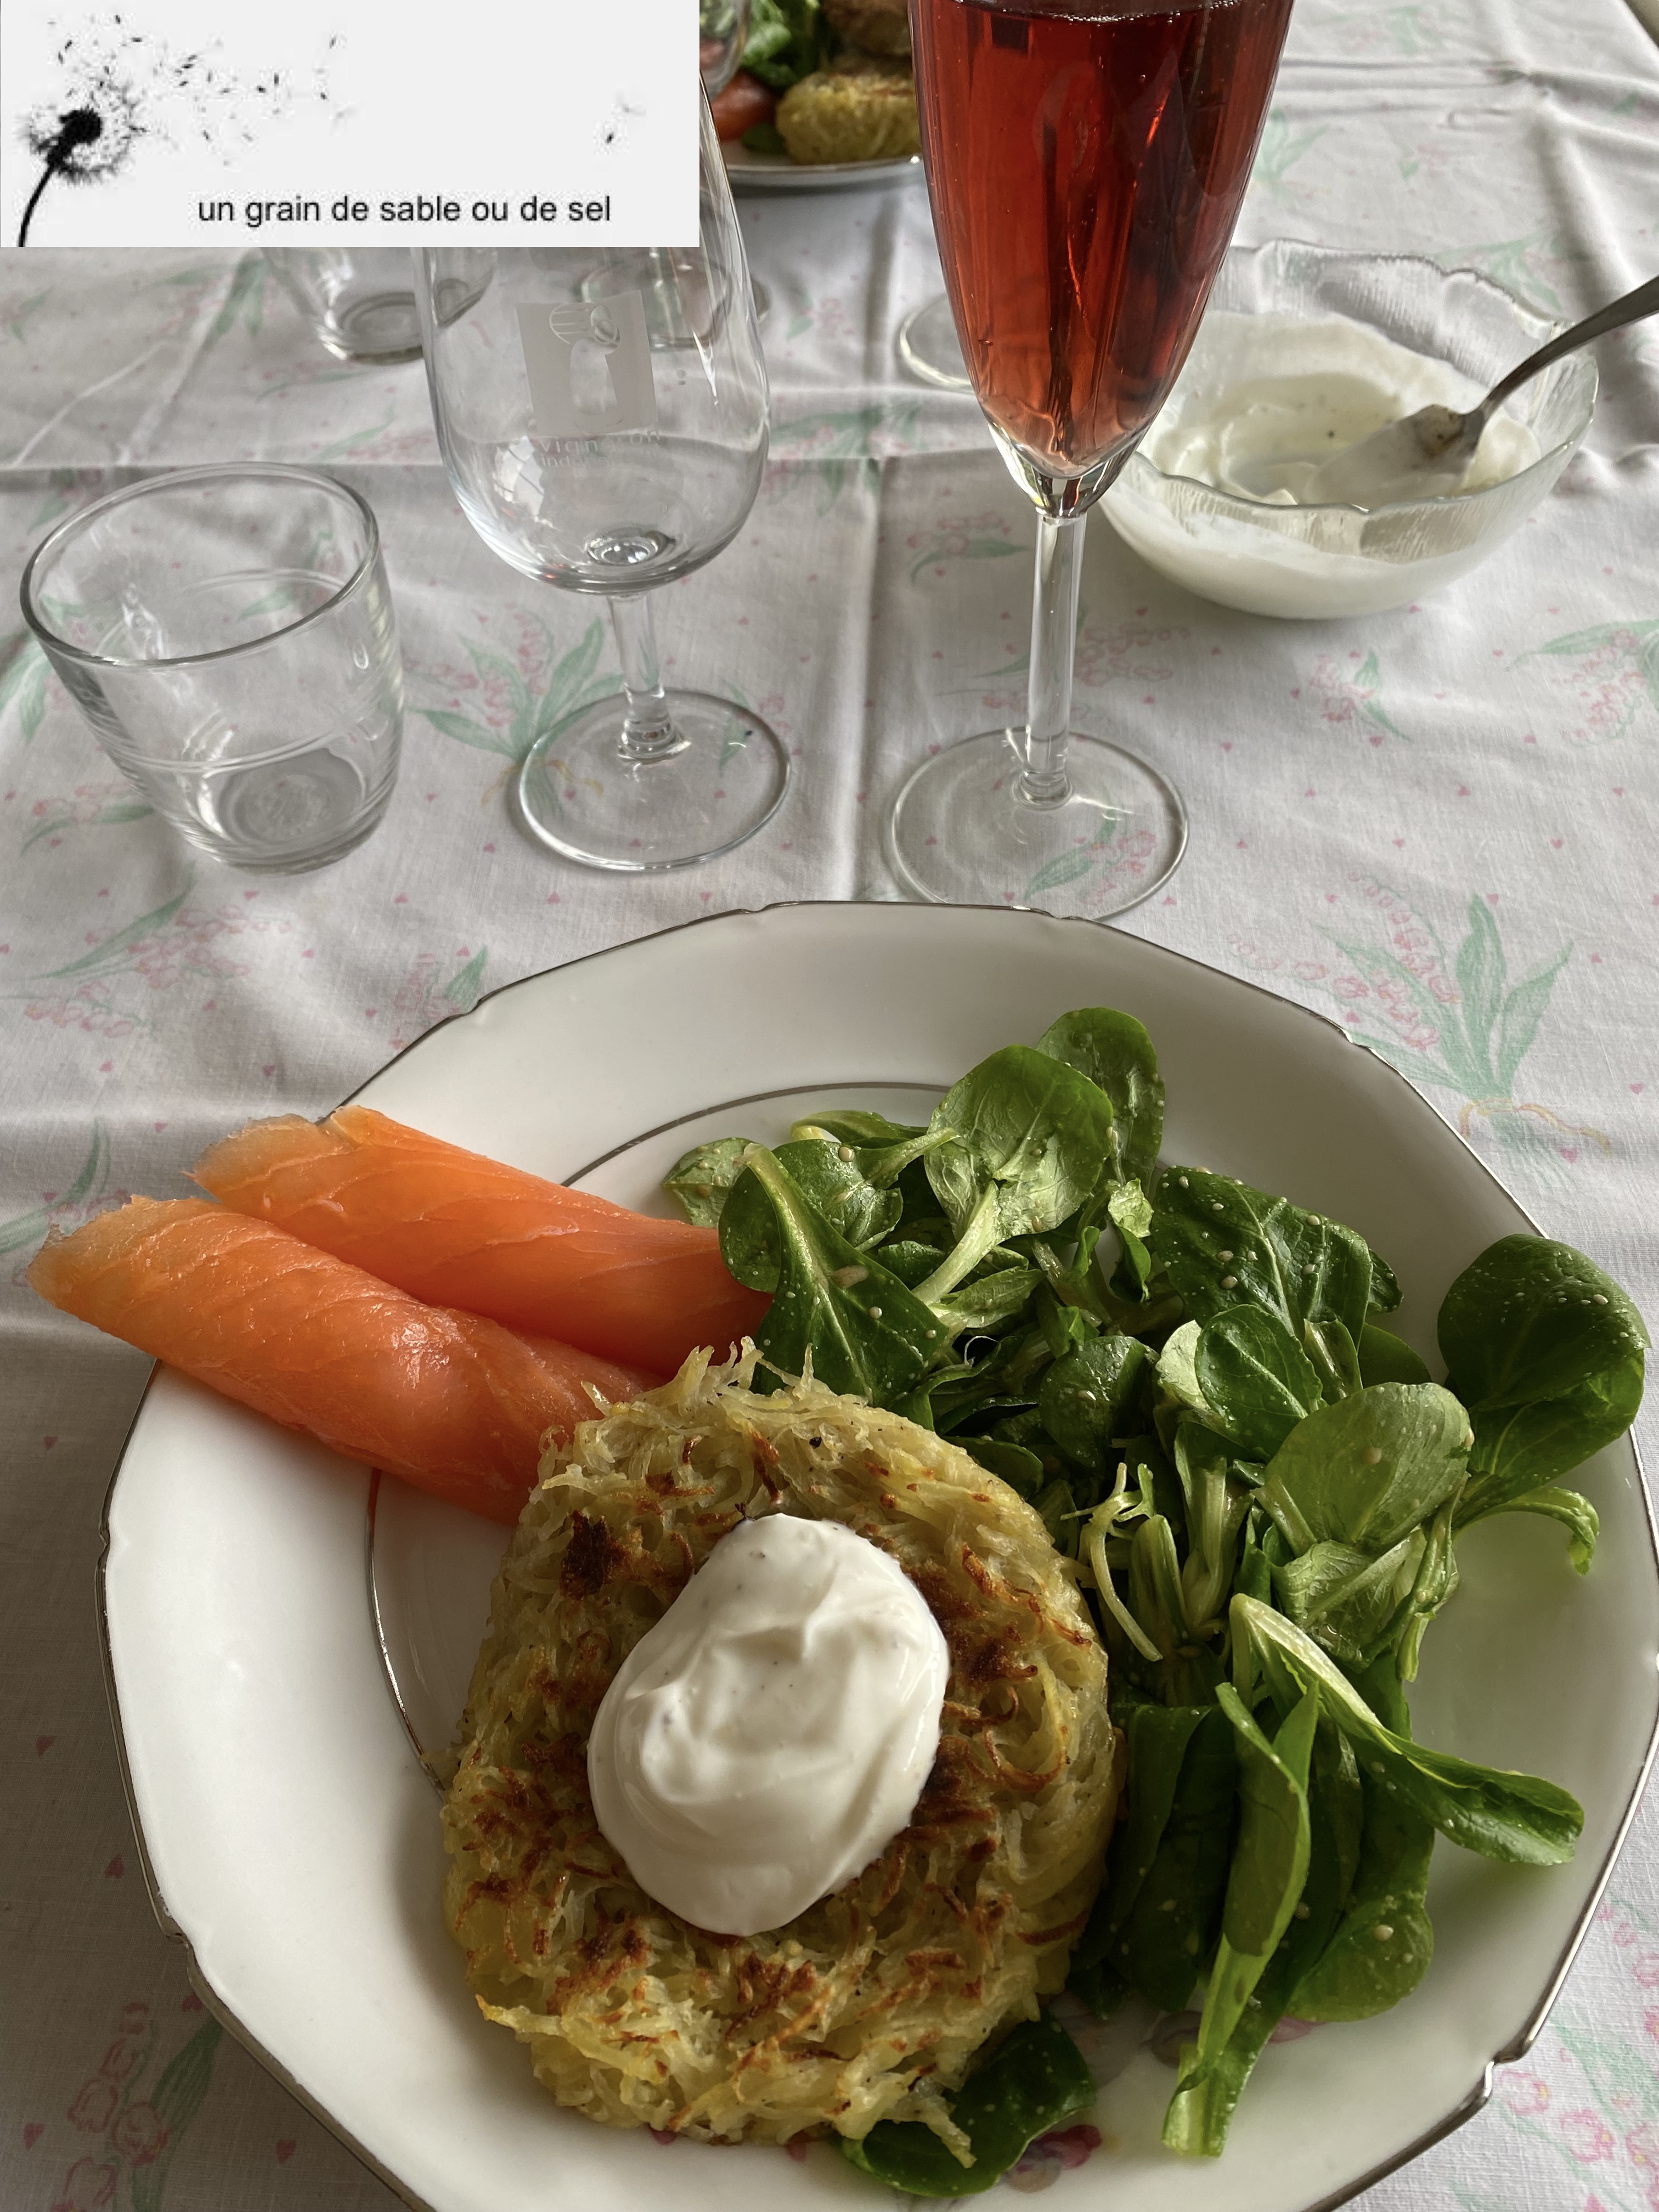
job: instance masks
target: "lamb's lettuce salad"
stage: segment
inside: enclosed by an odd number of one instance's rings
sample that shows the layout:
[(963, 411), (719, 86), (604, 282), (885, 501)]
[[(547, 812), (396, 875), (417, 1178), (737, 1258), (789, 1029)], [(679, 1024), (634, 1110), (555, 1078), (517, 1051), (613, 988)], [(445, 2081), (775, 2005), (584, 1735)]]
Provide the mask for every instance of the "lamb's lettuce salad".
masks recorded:
[[(1544, 1237), (1508, 1236), (1474, 1260), (1446, 1292), (1437, 1329), (1443, 1381), (1387, 1324), (1402, 1294), (1389, 1265), (1350, 1227), (1194, 1164), (1159, 1165), (1164, 1094), (1150, 1037), (1129, 1014), (1093, 1007), (1062, 1016), (1034, 1044), (1004, 1047), (954, 1084), (925, 1127), (841, 1109), (799, 1122), (775, 1151), (733, 1135), (689, 1152), (665, 1183), (691, 1221), (716, 1226), (730, 1272), (774, 1298), (757, 1342), (774, 1379), (805, 1370), (946, 1434), (1031, 1502), (1091, 1593), (1112, 1664), (1111, 1712), (1127, 1741), (1127, 1784), (1098, 1901), (1073, 1955), (1068, 1988), (1103, 2017), (1133, 1995), (1172, 2014), (1204, 1995), (1163, 2131), (1172, 2150), (1215, 2156), (1253, 2065), (1280, 2020), (1355, 2021), (1389, 2008), (1418, 1985), (1433, 1951), (1425, 1893), (1436, 1834), (1497, 1861), (1544, 1868), (1571, 1858), (1583, 1816), (1575, 1800), (1548, 1780), (1485, 1768), (1416, 1743), (1406, 1701), (1428, 1625), (1457, 1590), (1456, 1534), (1490, 1515), (1527, 1511), (1562, 1523), (1572, 1568), (1588, 1571), (1599, 1534), (1594, 1506), (1560, 1480), (1628, 1428), (1641, 1399), (1647, 1332), (1632, 1300), (1583, 1255)], [(957, 2094), (952, 2112), (976, 2148), (969, 2170), (917, 2124), (885, 2124), (848, 2154), (875, 2177), (919, 2196), (976, 2192), (1085, 2099), (1083, 2060), (1048, 2014), (1005, 2039)]]

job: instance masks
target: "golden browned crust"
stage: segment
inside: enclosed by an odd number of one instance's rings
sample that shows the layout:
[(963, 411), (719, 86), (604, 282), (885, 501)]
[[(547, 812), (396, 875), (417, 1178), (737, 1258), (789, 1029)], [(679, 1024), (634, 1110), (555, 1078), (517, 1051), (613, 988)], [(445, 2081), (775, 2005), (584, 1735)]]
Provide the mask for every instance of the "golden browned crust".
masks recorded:
[[(444, 1818), (450, 1862), (445, 1905), (480, 2008), (527, 2043), (537, 2075), (561, 2102), (616, 2125), (649, 2125), (707, 2139), (782, 2141), (825, 2126), (860, 2137), (880, 2118), (921, 2118), (963, 2148), (943, 2101), (984, 2040), (1057, 1987), (1097, 1887), (1116, 1790), (1103, 1656), (1071, 1575), (1032, 1510), (957, 1448), (897, 1417), (805, 1382), (770, 1397), (750, 1393), (753, 1353), (726, 1367), (696, 1354), (672, 1383), (590, 1424), (548, 1459), (498, 1577)], [(923, 1594), (945, 1635), (951, 1658), (939, 1755), (908, 1826), (860, 1876), (778, 1930), (738, 1939), (699, 1931), (641, 1893), (597, 1827), (587, 1788), (585, 1746), (597, 1705), (621, 1661), (738, 1520), (777, 1510), (838, 1520), (890, 1553)]]
[(908, 64), (850, 53), (790, 88), (780, 102), (775, 121), (790, 156), (799, 164), (817, 165), (907, 157), (920, 152), (920, 131), (914, 82)]

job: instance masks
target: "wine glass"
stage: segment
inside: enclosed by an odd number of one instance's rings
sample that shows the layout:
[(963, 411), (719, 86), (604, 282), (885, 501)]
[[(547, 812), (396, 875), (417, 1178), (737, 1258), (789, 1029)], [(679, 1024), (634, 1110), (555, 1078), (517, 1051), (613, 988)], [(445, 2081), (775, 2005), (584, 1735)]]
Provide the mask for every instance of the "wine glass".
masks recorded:
[(908, 314), (900, 325), (895, 345), (903, 365), (918, 380), (945, 390), (968, 391), (973, 388), (957, 332), (951, 301), (947, 294), (939, 293)]
[(899, 876), (915, 895), (943, 902), (994, 900), (1099, 917), (1138, 902), (1172, 872), (1186, 844), (1185, 807), (1164, 776), (1130, 752), (1072, 728), (1072, 685), (1085, 518), (1158, 412), (1184, 360), (1233, 228), (1267, 111), (1292, 0), (911, 0), (923, 157), (952, 314), (969, 376), (997, 445), (1039, 514), (1026, 723), (948, 744), (910, 775), (895, 805), (889, 831)]
[[(700, 72), (704, 90), (712, 103), (731, 82), (739, 68), (750, 31), (751, 0), (699, 0)], [(649, 295), (657, 290), (665, 258), (663, 248), (640, 249), (625, 259), (629, 280)], [(770, 295), (763, 282), (750, 276), (757, 325), (763, 325), (769, 312)], [(655, 303), (659, 313), (666, 312), (660, 292)]]
[(586, 865), (636, 872), (683, 866), (731, 849), (769, 820), (783, 797), (789, 764), (775, 732), (739, 702), (663, 687), (647, 593), (713, 559), (740, 528), (757, 491), (767, 449), (768, 392), (741, 236), (705, 99), (700, 140), (700, 243), (664, 251), (648, 289), (632, 281), (636, 256), (598, 245), (498, 252), (486, 290), (468, 302), (459, 255), (441, 247), (416, 254), (428, 376), (444, 463), (464, 513), (489, 546), (519, 571), (565, 590), (607, 598), (622, 665), (623, 691), (579, 711), (539, 737), (524, 762), (517, 787), (525, 824), (550, 848)]
[(711, 100), (729, 83), (739, 67), (750, 27), (751, 0), (700, 0), (700, 65), (703, 85)]

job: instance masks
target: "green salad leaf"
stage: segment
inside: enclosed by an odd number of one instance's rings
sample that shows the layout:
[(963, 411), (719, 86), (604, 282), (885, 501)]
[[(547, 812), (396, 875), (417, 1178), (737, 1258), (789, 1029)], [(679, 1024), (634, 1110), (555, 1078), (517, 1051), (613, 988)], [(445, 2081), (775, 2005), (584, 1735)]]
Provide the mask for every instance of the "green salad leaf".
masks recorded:
[(1201, 2100), (1204, 2087), (1218, 2069), (1301, 1899), (1309, 1868), (1311, 1837), (1309, 1803), (1310, 1768), (1319, 1714), (1319, 1694), (1311, 1690), (1297, 1704), (1270, 1743), (1231, 1686), (1220, 1685), (1216, 1700), (1236, 1732), (1239, 1781), (1239, 1826), (1224, 1904), (1221, 1936), (1211, 1971), (1196, 2043), (1183, 2049), (1182, 2072), (1164, 2130), (1182, 2142), (1194, 2127), (1207, 2134), (1204, 2119), (1187, 2110), (1188, 2100)]
[(1357, 1342), (1365, 1322), (1370, 1296), (1371, 1263), (1368, 1247), (1353, 1231), (1238, 1182), (1195, 1168), (1170, 1168), (1158, 1181), (1150, 1243), (1153, 1260), (1164, 1269), (1191, 1316), (1204, 1323), (1237, 1304), (1255, 1305), (1279, 1321), (1299, 1344), (1305, 1321), (1340, 1320)]
[(1058, 2127), (1094, 2103), (1097, 2088), (1079, 2050), (1053, 2014), (1046, 2011), (1014, 2027), (950, 2100), (951, 2118), (969, 2137), (974, 2163), (964, 2166), (940, 2137), (920, 2122), (878, 2122), (860, 2142), (842, 2137), (839, 2147), (850, 2164), (890, 2187), (918, 2197), (962, 2197), (991, 2189), (1036, 2137)]
[(738, 1176), (750, 1139), (728, 1136), (694, 1148), (677, 1162), (663, 1182), (663, 1189), (679, 1204), (687, 1219), (697, 1226), (718, 1226), (727, 1196)]
[(1037, 1040), (1036, 1050), (1067, 1064), (1097, 1086), (1110, 1101), (1115, 1131), (1111, 1154), (1116, 1178), (1148, 1182), (1154, 1173), (1162, 1139), (1165, 1091), (1152, 1041), (1144, 1026), (1132, 1016), (1111, 1009), (1091, 1008), (1061, 1016)]
[(829, 31), (817, 0), (751, 0), (750, 28), (742, 58), (742, 66), (773, 90), (784, 91), (823, 64), (829, 52)]
[[(884, 1404), (914, 1389), (945, 1342), (943, 1326), (903, 1284), (823, 1219), (805, 1200), (774, 1153), (753, 1145), (745, 1152), (745, 1174), (753, 1176), (771, 1210), (778, 1271), (773, 1302), (756, 1340), (774, 1377), (811, 1370), (830, 1388)], [(759, 1370), (756, 1387), (767, 1389), (766, 1370)]]
[(993, 1247), (1013, 1237), (1054, 1231), (1091, 1196), (1099, 1182), (1112, 1133), (1112, 1106), (1095, 1085), (1065, 1065), (1029, 1048), (1012, 1045), (989, 1057), (953, 1086), (937, 1110), (929, 1129), (949, 1134), (926, 1158), (927, 1176), (957, 1239), (940, 1268), (919, 1290), (924, 1298), (942, 1297), (963, 1280)]
[(1363, 1387), (1386, 1382), (1426, 1382), (1431, 1379), (1428, 1367), (1417, 1352), (1398, 1337), (1368, 1321), (1362, 1330), (1357, 1347), (1359, 1376)]
[(1134, 1406), (1155, 1364), (1151, 1353), (1139, 1340), (1119, 1334), (1091, 1337), (1054, 1362), (1042, 1379), (1036, 1405), (1042, 1425), (1066, 1459), (1081, 1472), (1097, 1478), (1103, 1477), (1113, 1450), (1113, 1438), (1127, 1434)]
[(1194, 1352), (1194, 1377), (1215, 1419), (1238, 1447), (1254, 1458), (1270, 1459), (1297, 1425), (1322, 1402), (1321, 1380), (1313, 1363), (1281, 1320), (1260, 1307), (1243, 1304), (1225, 1309), (1200, 1330)]
[(1544, 1486), (1576, 1468), (1627, 1431), (1641, 1402), (1648, 1334), (1639, 1313), (1624, 1291), (1583, 1255), (1553, 1240), (1515, 1234), (1491, 1246), (1452, 1284), (1441, 1307), (1437, 1335), (1451, 1381), (1470, 1408), (1474, 1430), (1469, 1481), (1458, 1504), (1459, 1527), (1495, 1513), (1516, 1510), (1552, 1514), (1568, 1526), (1573, 1564), (1586, 1571), (1597, 1539), (1594, 1510), (1541, 1504)]
[(1583, 1810), (1569, 1793), (1539, 1778), (1494, 1770), (1417, 1745), (1385, 1727), (1338, 1665), (1310, 1638), (1273, 1608), (1237, 1595), (1231, 1607), (1234, 1644), (1247, 1643), (1261, 1664), (1277, 1699), (1292, 1703), (1316, 1687), (1324, 1714), (1353, 1741), (1363, 1771), (1453, 1840), (1487, 1857), (1514, 1863), (1547, 1866), (1570, 1859), (1583, 1824)]
[(1465, 1409), (1449, 1392), (1436, 1385), (1386, 1382), (1363, 1389), (1352, 1397), (1316, 1407), (1290, 1431), (1267, 1467), (1260, 1499), (1293, 1550), (1304, 1553), (1323, 1539), (1362, 1547), (1374, 1557), (1397, 1544), (1463, 1485), (1470, 1431)]
[(1438, 1343), (1454, 1384), (1473, 1413), (1537, 1403), (1570, 1393), (1589, 1376), (1608, 1374), (1640, 1358), (1650, 1340), (1640, 1314), (1623, 1290), (1591, 1261), (1569, 1246), (1540, 1237), (1512, 1234), (1490, 1247), (1451, 1285), (1440, 1308)]
[[(1237, 1180), (1194, 1167), (1158, 1168), (1165, 1097), (1151, 1038), (1129, 1014), (1086, 1006), (981, 1060), (951, 1086), (925, 1127), (826, 1103), (775, 1151), (729, 1136), (688, 1152), (665, 1184), (690, 1220), (716, 1227), (729, 1271), (773, 1301), (759, 1332), (760, 1387), (805, 1370), (948, 1436), (1035, 1509), (1096, 1607), (1127, 1768), (1103, 1882), (1070, 1962), (1068, 1988), (1102, 2016), (1133, 1994), (1169, 2013), (1204, 1997), (1164, 2122), (1164, 2143), (1185, 2154), (1217, 2155), (1251, 2073), (1280, 2019), (1362, 2020), (1415, 1989), (1433, 1953), (1425, 1892), (1435, 1836), (1513, 1866), (1543, 1869), (1571, 1856), (1583, 1814), (1557, 1784), (1443, 1753), (1413, 1739), (1406, 1698), (1430, 1624), (1459, 1589), (1458, 1532), (1490, 1514), (1525, 1511), (1558, 1522), (1579, 1572), (1589, 1567), (1600, 1527), (1593, 1503), (1560, 1480), (1628, 1427), (1641, 1399), (1647, 1331), (1629, 1297), (1583, 1255), (1543, 1237), (1504, 1237), (1452, 1283), (1437, 1320), (1445, 1382), (1382, 1318), (1402, 1308), (1401, 1283), (1355, 1230)], [(1093, 2094), (1079, 2055), (1048, 2014), (1010, 2032), (951, 2100), (972, 2166), (920, 2123), (882, 2124), (846, 2155), (865, 2172), (916, 2197), (975, 2195)], [(816, 0), (757, 0), (763, 65), (788, 70), (816, 18)]]

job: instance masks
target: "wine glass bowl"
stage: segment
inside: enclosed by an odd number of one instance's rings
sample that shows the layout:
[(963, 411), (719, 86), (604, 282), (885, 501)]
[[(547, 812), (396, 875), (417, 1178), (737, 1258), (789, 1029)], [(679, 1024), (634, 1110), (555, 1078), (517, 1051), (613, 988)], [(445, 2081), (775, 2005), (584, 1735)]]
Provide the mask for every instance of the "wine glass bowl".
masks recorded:
[(563, 590), (608, 599), (623, 666), (623, 691), (542, 734), (521, 770), (518, 794), (526, 826), (553, 849), (591, 865), (637, 872), (682, 866), (730, 848), (768, 820), (782, 798), (788, 763), (775, 734), (741, 705), (663, 688), (646, 592), (698, 569), (729, 544), (753, 506), (767, 449), (768, 392), (742, 242), (705, 100), (702, 129), (699, 244), (649, 252), (650, 283), (641, 286), (637, 250), (541, 247), (495, 254), (488, 286), (458, 314), (441, 319), (435, 304), (453, 294), (448, 251), (431, 248), (416, 257), (428, 376), (441, 449), (462, 512), (490, 549), (521, 574)]
[(751, 0), (699, 0), (700, 70), (705, 89), (711, 100), (728, 85), (740, 65), (750, 27)]
[(1187, 837), (1184, 809), (1168, 780), (1130, 753), (1072, 728), (1072, 676), (1085, 520), (1152, 420), (1179, 371), (1231, 234), (1267, 111), (1291, 0), (914, 0), (913, 23), (923, 155), (947, 290), (967, 372), (1005, 461), (1037, 509), (1039, 531), (1025, 724), (950, 744), (911, 774), (889, 823), (898, 874), (916, 896), (940, 900), (1002, 899), (1101, 915), (1146, 897), (1177, 865)]
[(485, 312), (475, 310), (442, 336), (441, 374), (454, 398), (442, 408), (440, 434), (445, 461), (464, 513), (495, 552), (525, 574), (572, 590), (612, 592), (625, 570), (629, 591), (670, 582), (701, 566), (730, 542), (751, 507), (764, 464), (764, 381), (738, 318), (709, 313), (705, 287), (681, 283), (672, 257), (662, 256), (677, 316), (652, 315), (649, 295), (612, 281), (632, 273), (623, 257), (535, 249), (500, 258)]

